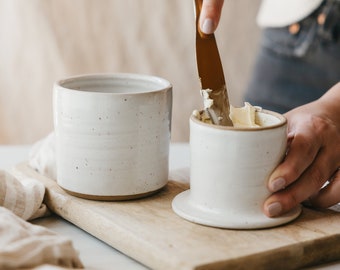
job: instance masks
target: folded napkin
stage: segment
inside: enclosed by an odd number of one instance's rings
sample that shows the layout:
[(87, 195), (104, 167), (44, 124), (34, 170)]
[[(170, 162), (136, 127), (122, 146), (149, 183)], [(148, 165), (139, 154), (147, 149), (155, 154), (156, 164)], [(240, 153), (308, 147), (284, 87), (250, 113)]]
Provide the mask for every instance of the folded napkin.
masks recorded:
[(22, 176), (16, 177), (8, 172), (6, 171), (0, 171), (0, 205), (10, 210), (19, 217), (25, 220), (29, 220), (46, 215), (48, 211), (47, 207), (42, 203), (44, 198), (45, 188), (43, 184), (34, 179)]
[[(77, 252), (73, 247), (71, 241), (52, 232), (43, 227), (31, 224), (25, 221), (44, 216), (49, 215), (49, 211), (43, 201), (45, 193), (45, 188), (43, 184), (37, 180), (14, 171), (4, 171), (0, 170), (0, 269), (24, 269), (40, 266), (46, 269), (58, 269), (52, 265), (71, 268), (83, 268)], [(42, 164), (50, 159), (47, 158), (39, 159), (31, 159), (40, 165), (39, 169), (46, 174), (53, 174), (50, 168), (55, 169), (55, 165)], [(49, 140), (45, 139), (33, 147), (33, 153), (38, 153), (42, 152), (46, 154), (44, 147)], [(51, 154), (51, 159), (54, 159), (54, 154)], [(52, 135), (47, 138), (53, 137)]]
[(52, 131), (47, 137), (35, 143), (32, 148), (30, 152), (29, 159), (29, 165), (36, 170), (41, 174), (46, 176), (52, 179), (56, 179), (56, 168), (55, 145), (55, 135)]
[(0, 206), (0, 269), (15, 269), (26, 268), (48, 263), (49, 264), (72, 268), (81, 268), (82, 264), (79, 259), (77, 253), (74, 249), (71, 241), (63, 237), (57, 235), (53, 232), (41, 226), (34, 225), (25, 221), (6, 208)]

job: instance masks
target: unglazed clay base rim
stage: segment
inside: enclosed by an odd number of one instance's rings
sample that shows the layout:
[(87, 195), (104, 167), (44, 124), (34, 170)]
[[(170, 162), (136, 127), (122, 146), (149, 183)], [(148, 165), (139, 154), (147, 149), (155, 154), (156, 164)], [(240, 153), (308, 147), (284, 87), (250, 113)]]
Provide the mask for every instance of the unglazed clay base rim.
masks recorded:
[(69, 194), (73, 196), (85, 199), (99, 201), (122, 201), (138, 199), (148, 197), (157, 193), (165, 187), (167, 185), (162, 186), (162, 187), (155, 190), (143, 193), (128, 195), (116, 195), (112, 196), (102, 195), (92, 195), (80, 193), (72, 191), (69, 190), (62, 187), (61, 188)]
[(227, 229), (260, 229), (274, 227), (285, 224), (297, 218), (300, 214), (302, 210), (301, 206), (296, 207), (288, 213), (282, 216), (274, 218), (270, 218), (261, 213), (259, 215), (243, 217), (234, 213), (229, 213), (226, 211), (222, 216), (215, 213), (204, 210), (204, 207), (201, 207), (190, 202), (190, 190), (185, 190), (187, 191), (182, 192), (175, 197), (172, 202), (172, 207), (175, 213), (181, 217), (189, 221), (203, 225)]

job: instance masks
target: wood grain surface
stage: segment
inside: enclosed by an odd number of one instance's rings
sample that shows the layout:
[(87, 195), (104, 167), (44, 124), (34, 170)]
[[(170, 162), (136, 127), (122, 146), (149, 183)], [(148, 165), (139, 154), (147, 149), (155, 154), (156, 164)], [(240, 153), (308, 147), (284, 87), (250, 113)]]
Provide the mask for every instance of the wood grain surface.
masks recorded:
[(231, 230), (208, 227), (189, 222), (179, 217), (172, 211), (171, 204), (173, 197), (189, 187), (170, 180), (166, 187), (156, 194), (147, 198), (129, 201), (115, 202), (94, 201), (78, 198), (68, 194), (57, 185), (55, 181), (37, 173), (26, 164), (20, 164), (14, 169), (18, 172), (37, 179), (45, 184), (47, 191), (45, 202), (52, 211), (115, 248), (153, 269), (296, 269), (301, 267), (340, 259), (340, 213), (329, 210), (318, 211), (304, 208), (301, 216), (290, 224), (270, 229), (254, 230)]

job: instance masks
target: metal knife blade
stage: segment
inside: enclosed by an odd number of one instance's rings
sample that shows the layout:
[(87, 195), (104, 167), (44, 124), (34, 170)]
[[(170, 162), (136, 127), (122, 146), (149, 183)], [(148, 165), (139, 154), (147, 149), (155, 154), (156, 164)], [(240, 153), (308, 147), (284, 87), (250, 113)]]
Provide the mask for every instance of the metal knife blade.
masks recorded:
[(215, 124), (227, 126), (233, 126), (229, 116), (229, 100), (222, 65), (217, 46), (214, 34), (207, 35), (201, 32), (199, 26), (199, 18), (202, 5), (202, 0), (195, 0), (196, 18), (196, 56), (198, 72), (202, 89), (210, 89), (212, 90), (209, 96), (213, 100), (213, 104), (208, 111), (213, 123)]

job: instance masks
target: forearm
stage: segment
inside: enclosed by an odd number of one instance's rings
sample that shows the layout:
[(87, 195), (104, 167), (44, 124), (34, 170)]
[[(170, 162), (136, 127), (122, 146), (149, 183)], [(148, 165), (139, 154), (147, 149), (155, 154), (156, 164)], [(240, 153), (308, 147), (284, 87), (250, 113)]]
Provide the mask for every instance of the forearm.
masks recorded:
[(336, 125), (340, 127), (340, 82), (339, 82), (335, 85), (324, 94), (317, 102), (322, 110), (322, 114), (325, 114), (325, 116), (333, 121)]

